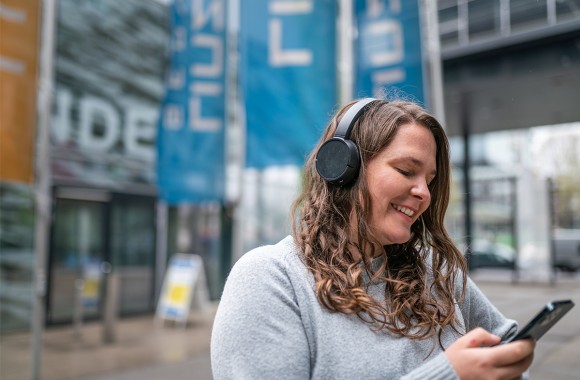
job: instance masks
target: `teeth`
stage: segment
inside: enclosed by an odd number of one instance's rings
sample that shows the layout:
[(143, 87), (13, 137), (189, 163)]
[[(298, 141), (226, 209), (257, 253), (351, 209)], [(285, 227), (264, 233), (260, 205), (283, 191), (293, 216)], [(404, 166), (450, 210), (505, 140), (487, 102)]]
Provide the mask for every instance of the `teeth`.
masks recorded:
[(412, 217), (413, 216), (415, 212), (412, 210), (408, 208), (396, 205), (393, 205), (394, 208), (399, 211), (410, 217)]

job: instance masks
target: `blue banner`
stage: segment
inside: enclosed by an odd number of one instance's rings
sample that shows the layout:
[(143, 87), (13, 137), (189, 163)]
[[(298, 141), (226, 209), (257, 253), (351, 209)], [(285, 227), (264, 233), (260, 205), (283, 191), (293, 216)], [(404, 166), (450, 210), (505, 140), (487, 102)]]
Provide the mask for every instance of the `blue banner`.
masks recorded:
[(322, 130), (328, 122), (337, 101), (336, 68), (336, 0), (265, 1), (261, 0), (244, 0), (241, 10), (241, 26), (242, 82), (246, 113), (246, 167), (263, 168), (269, 166), (295, 165), (302, 166), (306, 156), (316, 143)]
[(392, 96), (424, 104), (423, 73), (423, 67), (420, 22), (418, 0), (356, 0), (355, 15), (358, 32), (355, 48), (355, 97), (363, 97), (367, 96), (380, 97)]
[(225, 0), (175, 0), (171, 6), (171, 55), (170, 70), (166, 86), (166, 92), (161, 111), (157, 140), (158, 153), (157, 160), (157, 174), (160, 197), (170, 204), (185, 202), (223, 201), (225, 190), (225, 112), (226, 13)]

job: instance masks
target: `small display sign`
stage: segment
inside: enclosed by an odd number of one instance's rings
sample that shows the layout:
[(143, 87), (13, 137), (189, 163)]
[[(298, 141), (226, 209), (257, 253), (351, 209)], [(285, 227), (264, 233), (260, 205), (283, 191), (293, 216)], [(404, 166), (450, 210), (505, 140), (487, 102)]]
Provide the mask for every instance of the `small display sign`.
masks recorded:
[(194, 254), (176, 254), (171, 259), (166, 274), (162, 288), (157, 309), (157, 318), (166, 319), (182, 322), (186, 321), (192, 306), (192, 301), (196, 299), (208, 301), (205, 279), (203, 263), (201, 256)]

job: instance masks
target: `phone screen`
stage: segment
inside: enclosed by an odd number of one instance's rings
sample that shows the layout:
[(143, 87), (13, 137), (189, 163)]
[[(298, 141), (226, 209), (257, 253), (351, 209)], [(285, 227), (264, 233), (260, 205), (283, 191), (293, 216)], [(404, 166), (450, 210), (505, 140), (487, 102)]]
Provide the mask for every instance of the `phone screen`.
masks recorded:
[(575, 304), (570, 300), (559, 300), (547, 303), (542, 310), (512, 338), (503, 342), (505, 343), (521, 339), (531, 338), (537, 341), (569, 311)]

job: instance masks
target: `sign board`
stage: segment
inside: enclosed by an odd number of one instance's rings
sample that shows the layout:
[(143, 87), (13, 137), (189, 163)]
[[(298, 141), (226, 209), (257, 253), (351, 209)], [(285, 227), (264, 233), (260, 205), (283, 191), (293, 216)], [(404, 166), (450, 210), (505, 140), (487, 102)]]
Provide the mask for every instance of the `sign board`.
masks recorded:
[(226, 32), (226, 8), (223, 1), (205, 1), (175, 0), (170, 7), (171, 23), (170, 66), (165, 88), (165, 96), (162, 103), (157, 136), (157, 175), (160, 197), (169, 204), (177, 204), (183, 202), (197, 203), (211, 201), (223, 201), (225, 194), (225, 179), (226, 71), (227, 55)]
[[(50, 127), (51, 176), (54, 182), (110, 189), (134, 191), (136, 185), (148, 191), (155, 185), (156, 131), (159, 114), (159, 104), (163, 95), (163, 80), (166, 64), (166, 53), (169, 34), (167, 26), (167, 10), (154, 1), (134, 1), (100, 0), (96, 1), (58, 1), (55, 23), (54, 82), (53, 103)], [(14, 0), (24, 4), (30, 1)]]
[(98, 307), (100, 300), (100, 290), (102, 277), (101, 264), (99, 261), (89, 261), (83, 265), (83, 285), (81, 295), (81, 300), (83, 308), (92, 307)]
[(246, 126), (246, 167), (261, 169), (271, 166), (303, 166), (306, 157), (315, 145), (337, 102), (336, 26), (337, 0), (274, 1), (246, 0), (240, 8), (240, 49), (243, 53), (240, 58), (240, 75), (245, 106)]
[(34, 152), (36, 115), (37, 81), (39, 40), (39, 28), (40, 0), (31, 1), (3, 0), (0, 6), (0, 139), (0, 180), (13, 181), (24, 183), (32, 183), (34, 178)]
[(420, 103), (424, 102), (422, 46), (419, 0), (396, 1), (374, 1), (356, 0), (355, 4), (356, 20), (358, 35), (355, 46), (356, 76), (354, 93), (356, 97), (372, 96), (381, 98), (385, 96), (394, 95), (396, 99), (414, 100)]
[(208, 306), (209, 299), (202, 256), (194, 254), (175, 254), (171, 259), (166, 273), (157, 308), (157, 313), (156, 317), (160, 319), (172, 320), (185, 323), (193, 306), (204, 311)]

